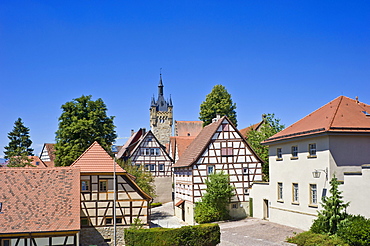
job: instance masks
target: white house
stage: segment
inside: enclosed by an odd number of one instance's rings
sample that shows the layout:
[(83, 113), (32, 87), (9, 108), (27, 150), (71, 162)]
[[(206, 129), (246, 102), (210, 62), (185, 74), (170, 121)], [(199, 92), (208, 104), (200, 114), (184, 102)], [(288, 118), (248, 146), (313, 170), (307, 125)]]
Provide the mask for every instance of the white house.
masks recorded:
[[(349, 186), (357, 182), (352, 182), (351, 174), (361, 172), (361, 166), (370, 162), (370, 106), (344, 96), (340, 96), (265, 141), (264, 144), (269, 146), (269, 169), (270, 183), (254, 183), (252, 192), (254, 217), (264, 218), (274, 222), (307, 230), (311, 225), (317, 214), (317, 210), (321, 208), (320, 202), (322, 197), (326, 195), (330, 187), (329, 182), (335, 172), (339, 180), (345, 181), (342, 189), (346, 190), (345, 197), (352, 190)], [(369, 197), (365, 203), (357, 199), (364, 195), (358, 191), (357, 195), (352, 194), (350, 212), (355, 213), (362, 211), (356, 207), (363, 207), (370, 202)], [(368, 178), (367, 172), (363, 170), (364, 175), (361, 180), (364, 184)]]

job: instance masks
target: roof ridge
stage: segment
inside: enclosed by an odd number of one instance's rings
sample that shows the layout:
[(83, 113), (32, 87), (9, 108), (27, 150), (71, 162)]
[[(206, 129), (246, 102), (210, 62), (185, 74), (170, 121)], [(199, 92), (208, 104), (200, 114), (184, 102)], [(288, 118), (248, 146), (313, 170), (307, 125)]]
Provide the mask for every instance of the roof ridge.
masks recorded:
[(100, 147), (100, 145), (96, 140), (92, 143), (94, 144), (91, 144), (78, 158), (69, 166), (72, 166), (85, 155), (87, 151), (89, 151), (92, 147), (93, 146), (96, 144), (98, 144)]
[(338, 111), (343, 100), (343, 96), (344, 98), (343, 94), (342, 96), (339, 96), (339, 103), (338, 101), (337, 107), (334, 113), (330, 123), (329, 124), (327, 129), (326, 130), (330, 129), (333, 123)]

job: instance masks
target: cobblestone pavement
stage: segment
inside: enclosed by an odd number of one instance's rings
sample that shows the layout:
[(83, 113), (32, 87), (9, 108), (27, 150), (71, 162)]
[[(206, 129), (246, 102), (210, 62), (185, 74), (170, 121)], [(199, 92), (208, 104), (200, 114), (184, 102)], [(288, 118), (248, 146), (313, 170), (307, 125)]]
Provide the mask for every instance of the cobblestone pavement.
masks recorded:
[(294, 235), (294, 232), (300, 233), (302, 230), (295, 228), (289, 227), (266, 221), (254, 218), (249, 218), (242, 220), (238, 221), (224, 222), (219, 223), (221, 232), (221, 242), (218, 246), (232, 246), (241, 245), (246, 246), (281, 245), (294, 245), (284, 242), (286, 238)]
[[(298, 233), (302, 232), (302, 230), (277, 224), (267, 221), (254, 218), (248, 218), (238, 221), (219, 222), (221, 233), (221, 242), (218, 246), (261, 246), (293, 245), (285, 242), (287, 237), (294, 235), (294, 232)], [(173, 203), (169, 202), (159, 207), (152, 209), (152, 222), (150, 227), (178, 228), (187, 224), (174, 216), (173, 207)]]

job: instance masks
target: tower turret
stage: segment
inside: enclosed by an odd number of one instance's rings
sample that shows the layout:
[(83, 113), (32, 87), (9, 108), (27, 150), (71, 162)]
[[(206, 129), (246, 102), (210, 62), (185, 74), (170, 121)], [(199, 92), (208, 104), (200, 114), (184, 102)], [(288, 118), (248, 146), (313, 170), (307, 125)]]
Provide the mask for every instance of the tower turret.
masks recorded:
[(165, 100), (164, 95), (164, 88), (162, 80), (162, 75), (160, 72), (160, 78), (158, 88), (158, 97), (156, 101), (155, 100), (154, 95), (151, 102), (150, 113), (150, 122), (151, 130), (162, 145), (166, 145), (170, 140), (172, 134), (173, 114), (173, 108), (171, 96), (168, 101)]

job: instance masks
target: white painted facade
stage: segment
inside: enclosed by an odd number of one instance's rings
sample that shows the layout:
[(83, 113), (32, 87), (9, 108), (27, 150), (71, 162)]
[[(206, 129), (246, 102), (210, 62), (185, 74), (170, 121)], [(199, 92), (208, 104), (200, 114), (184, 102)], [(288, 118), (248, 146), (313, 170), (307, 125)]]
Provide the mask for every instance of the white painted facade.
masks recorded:
[[(370, 148), (370, 140), (369, 136), (361, 135), (341, 134), (319, 134), (282, 141), (273, 142), (269, 146), (269, 155), (270, 181), (268, 185), (264, 184), (254, 184), (252, 192), (254, 217), (270, 219), (270, 221), (281, 224), (299, 228), (304, 230), (308, 230), (317, 215), (317, 210), (323, 209), (320, 203), (322, 198), (325, 194), (329, 195), (330, 184), (328, 184), (334, 173), (340, 182), (344, 180), (344, 184), (339, 188), (345, 190), (344, 196), (345, 200), (352, 200), (353, 208), (349, 209), (356, 214), (362, 211), (359, 207), (363, 207), (363, 201), (359, 201), (360, 196), (354, 194), (348, 195), (355, 190), (351, 187), (359, 180), (358, 176), (352, 178), (349, 174), (344, 177), (344, 172), (359, 172), (363, 164), (370, 160), (370, 152), (365, 150)], [(316, 156), (309, 156), (309, 144), (316, 144)], [(297, 145), (298, 149), (297, 157), (292, 157), (292, 147)], [(365, 184), (368, 178), (366, 170), (362, 176), (361, 182)], [(314, 178), (312, 172), (317, 170), (321, 173), (320, 178)], [(317, 197), (313, 200), (312, 188), (316, 186)], [(267, 199), (269, 218), (265, 217), (266, 201)], [(277, 157), (278, 148), (281, 148), (281, 158)], [(363, 187), (358, 184), (356, 189)], [(328, 174), (327, 180), (326, 178), (326, 169)], [(367, 197), (367, 205), (370, 201)], [(279, 185), (283, 189), (279, 190)]]

